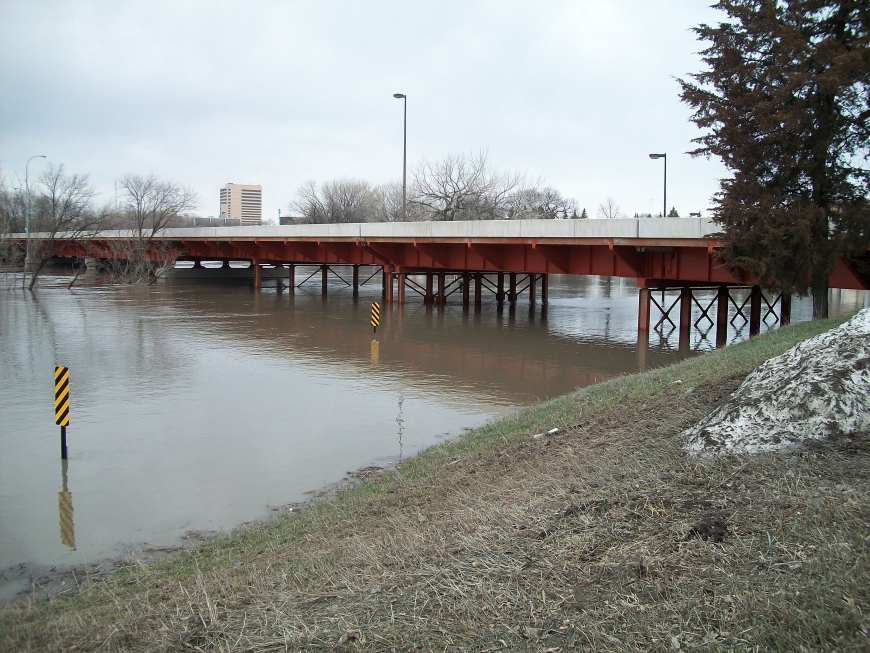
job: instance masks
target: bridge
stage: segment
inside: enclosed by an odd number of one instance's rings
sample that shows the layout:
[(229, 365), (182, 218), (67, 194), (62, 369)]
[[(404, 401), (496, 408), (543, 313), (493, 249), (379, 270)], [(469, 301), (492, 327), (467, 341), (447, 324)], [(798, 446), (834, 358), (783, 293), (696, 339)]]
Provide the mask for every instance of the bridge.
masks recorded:
[[(203, 261), (220, 261), (228, 268), (231, 261), (251, 261), (255, 288), (261, 287), (263, 266), (278, 266), (287, 271), (287, 287), (295, 288), (294, 270), (297, 265), (319, 265), (323, 290), (326, 294), (328, 272), (339, 266), (350, 266), (354, 291), (358, 290), (360, 266), (376, 266), (381, 272), (384, 302), (403, 304), (409, 291), (420, 294), (426, 303), (444, 303), (453, 292), (461, 293), (463, 304), (480, 303), (484, 291), (493, 293), (498, 301), (515, 302), (524, 291), (532, 302), (548, 302), (548, 274), (604, 275), (634, 278), (639, 289), (638, 329), (641, 333), (650, 329), (650, 308), (653, 303), (671, 324), (670, 312), (679, 304), (679, 327), (681, 334), (690, 328), (693, 302), (712, 323), (713, 304), (704, 307), (693, 298), (692, 289), (718, 289), (715, 310), (718, 341), (724, 342), (729, 302), (749, 321), (751, 335), (760, 330), (762, 302), (766, 302), (770, 312), (777, 302), (780, 324), (789, 322), (791, 297), (779, 296), (770, 301), (762, 295), (760, 284), (744, 271), (730, 272), (717, 256), (722, 243), (716, 238), (717, 225), (704, 218), (663, 218), (659, 219), (553, 220), (337, 224), (282, 226), (166, 229), (154, 240), (155, 258), (166, 254), (201, 265)], [(60, 245), (57, 255), (113, 258), (119, 255), (112, 243), (130, 238), (129, 232), (114, 231)], [(870, 290), (870, 279), (841, 258), (829, 278), (830, 288)], [(749, 296), (742, 306), (735, 303), (729, 291), (734, 288), (750, 288)], [(669, 307), (664, 304), (665, 290), (680, 290), (679, 298)], [(663, 290), (661, 305), (650, 293)]]

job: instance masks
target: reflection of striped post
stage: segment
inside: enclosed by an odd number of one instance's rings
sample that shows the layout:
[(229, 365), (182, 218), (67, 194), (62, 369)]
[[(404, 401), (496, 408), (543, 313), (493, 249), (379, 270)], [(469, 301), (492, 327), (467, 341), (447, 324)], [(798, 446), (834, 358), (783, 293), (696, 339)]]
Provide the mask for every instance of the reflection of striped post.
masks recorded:
[(56, 424), (61, 427), (61, 456), (63, 460), (67, 459), (66, 428), (69, 423), (69, 368), (61, 366), (56, 366), (54, 375), (55, 385), (55, 416)]
[(72, 494), (68, 491), (67, 470), (67, 460), (62, 461), (62, 491), (58, 493), (60, 522), (61, 542), (68, 547), (75, 549), (75, 542), (73, 517)]
[(374, 329), (374, 333), (376, 333), (377, 326), (379, 326), (380, 322), (380, 304), (377, 302), (373, 302), (371, 306), (371, 317), (370, 322)]
[(73, 518), (72, 494), (69, 492), (58, 492), (60, 522), (61, 542), (68, 547), (75, 549), (75, 540)]

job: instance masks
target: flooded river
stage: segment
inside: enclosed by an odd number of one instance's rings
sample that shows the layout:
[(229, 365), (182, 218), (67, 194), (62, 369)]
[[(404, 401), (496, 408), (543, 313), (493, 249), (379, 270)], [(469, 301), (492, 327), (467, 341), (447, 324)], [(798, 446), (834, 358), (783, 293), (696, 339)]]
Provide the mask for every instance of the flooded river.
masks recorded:
[[(0, 292), (0, 595), (8, 597), (45, 568), (92, 563), (133, 550), (178, 544), (189, 533), (229, 530), (246, 521), (261, 519), (364, 466), (387, 466), (466, 429), (540, 400), (638, 368), (636, 321), (637, 294), (631, 279), (550, 277), (550, 302), (545, 311), (522, 296), (513, 309), (488, 300), (478, 312), (455, 303), (431, 308), (415, 297), (401, 309), (385, 309), (376, 336), (368, 324), (371, 301), (380, 300), (380, 283), (363, 287), (356, 300), (345, 286), (336, 283), (322, 299), (319, 284), (288, 294), (269, 289), (256, 293), (246, 284), (162, 283), (150, 288), (113, 286), (94, 280), (68, 290), (66, 276), (46, 277), (35, 294), (6, 286)], [(68, 365), (71, 377), (71, 415), (68, 464), (61, 465), (59, 428), (53, 423), (53, 366)], [(652, 332), (645, 366), (660, 366), (711, 347), (716, 334), (693, 332), (690, 352), (679, 353), (675, 334)], [(832, 312), (854, 311), (863, 306), (866, 294), (842, 292), (833, 298)], [(795, 302), (792, 320), (809, 319), (809, 303)], [(729, 341), (745, 338), (749, 327), (730, 330)]]

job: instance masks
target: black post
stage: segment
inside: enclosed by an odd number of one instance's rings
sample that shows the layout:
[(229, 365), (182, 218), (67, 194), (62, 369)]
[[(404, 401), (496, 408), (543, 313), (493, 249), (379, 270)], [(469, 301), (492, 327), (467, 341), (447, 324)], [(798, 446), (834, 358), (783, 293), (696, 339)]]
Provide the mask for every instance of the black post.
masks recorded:
[(67, 460), (67, 447), (66, 430), (66, 426), (61, 426), (61, 457), (63, 460)]

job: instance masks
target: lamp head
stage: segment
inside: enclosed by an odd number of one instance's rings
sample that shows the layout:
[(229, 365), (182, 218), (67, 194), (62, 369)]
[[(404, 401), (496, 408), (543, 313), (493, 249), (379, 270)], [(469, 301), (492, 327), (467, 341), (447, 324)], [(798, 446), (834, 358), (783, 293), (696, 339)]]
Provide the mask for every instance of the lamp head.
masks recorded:
[(653, 159), (666, 158), (666, 154), (662, 153), (649, 153), (649, 158)]
[(401, 99), (406, 98), (406, 95), (401, 93), (396, 93), (392, 96), (397, 99)]

